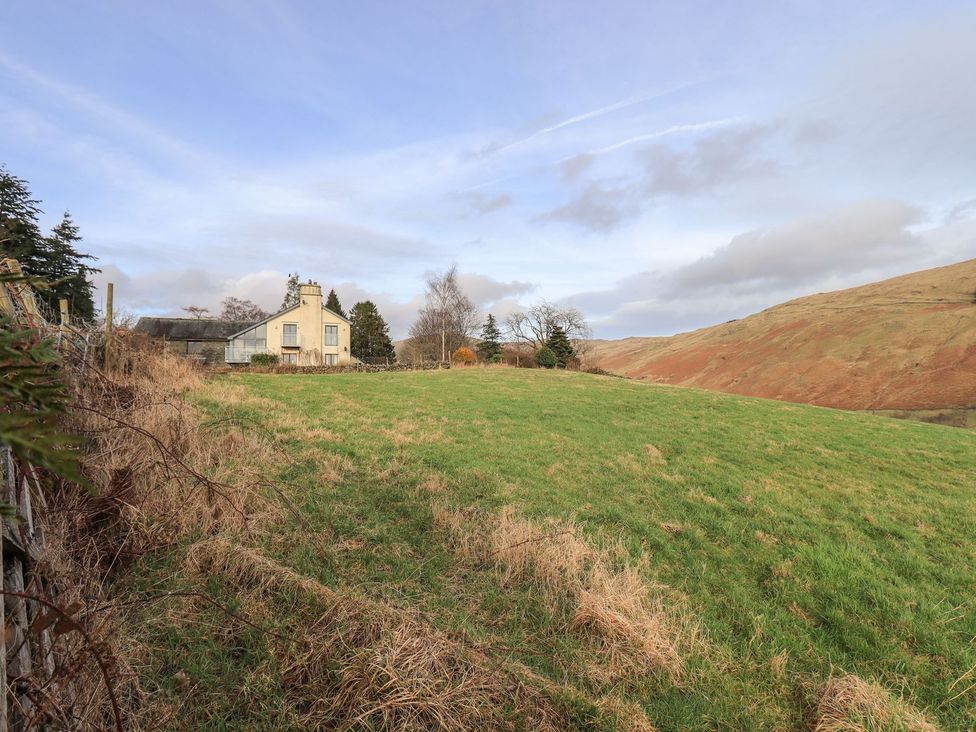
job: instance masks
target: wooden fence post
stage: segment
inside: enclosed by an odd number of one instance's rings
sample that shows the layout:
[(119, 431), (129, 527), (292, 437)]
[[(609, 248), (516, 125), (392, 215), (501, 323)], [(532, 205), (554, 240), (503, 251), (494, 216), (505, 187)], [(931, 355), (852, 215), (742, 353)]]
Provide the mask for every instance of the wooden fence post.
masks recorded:
[(108, 368), (110, 361), (110, 353), (112, 345), (113, 295), (114, 286), (111, 282), (107, 283), (106, 296), (105, 321), (105, 367)]

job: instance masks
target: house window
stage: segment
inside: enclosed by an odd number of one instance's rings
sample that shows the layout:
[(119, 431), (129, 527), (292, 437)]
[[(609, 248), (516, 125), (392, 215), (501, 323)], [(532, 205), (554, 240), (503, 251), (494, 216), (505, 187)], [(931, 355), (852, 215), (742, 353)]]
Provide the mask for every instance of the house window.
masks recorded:
[(282, 324), (282, 346), (298, 346), (297, 324)]
[(297, 365), (298, 361), (297, 362), (298, 353), (283, 353), (281, 356), (281, 363), (289, 365)]
[(325, 354), (324, 357), (325, 361), (325, 365), (332, 366), (337, 365), (337, 354)]
[(338, 326), (334, 325), (325, 325), (325, 335), (324, 346), (338, 346)]

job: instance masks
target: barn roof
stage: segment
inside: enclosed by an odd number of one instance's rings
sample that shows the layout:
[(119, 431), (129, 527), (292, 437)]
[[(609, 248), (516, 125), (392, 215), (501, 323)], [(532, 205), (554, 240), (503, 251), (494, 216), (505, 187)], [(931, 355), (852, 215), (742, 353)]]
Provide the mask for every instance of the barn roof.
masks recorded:
[(232, 321), (212, 319), (196, 318), (141, 317), (134, 328), (135, 332), (143, 332), (154, 338), (163, 338), (174, 340), (224, 341), (231, 335), (246, 329), (254, 325), (255, 321)]

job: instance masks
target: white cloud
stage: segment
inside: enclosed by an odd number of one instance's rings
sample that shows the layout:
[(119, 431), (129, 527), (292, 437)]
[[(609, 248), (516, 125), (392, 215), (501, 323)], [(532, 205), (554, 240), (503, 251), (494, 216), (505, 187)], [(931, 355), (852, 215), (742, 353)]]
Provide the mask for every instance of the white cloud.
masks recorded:
[(816, 216), (805, 217), (785, 225), (739, 234), (709, 255), (686, 265), (637, 273), (621, 279), (612, 288), (579, 293), (564, 299), (588, 312), (600, 337), (621, 337), (631, 335), (666, 335), (741, 317), (801, 295), (858, 285), (913, 271), (976, 257), (976, 219), (970, 218), (924, 227), (920, 222), (928, 219), (922, 209), (898, 201), (872, 200)]
[(787, 225), (740, 234), (710, 255), (677, 270), (672, 279), (672, 287), (679, 290), (737, 285), (763, 287), (787, 285), (792, 286), (818, 280), (828, 274), (857, 272), (905, 260), (920, 255), (921, 239), (908, 228), (922, 221), (923, 213), (919, 208), (897, 201), (881, 200), (862, 202), (828, 214), (804, 219)]

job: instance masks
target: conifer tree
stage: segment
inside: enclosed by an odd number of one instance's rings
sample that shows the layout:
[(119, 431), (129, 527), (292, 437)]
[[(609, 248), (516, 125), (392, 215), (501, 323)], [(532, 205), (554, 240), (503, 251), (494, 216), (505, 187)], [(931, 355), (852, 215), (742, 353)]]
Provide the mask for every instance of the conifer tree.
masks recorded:
[(374, 303), (368, 300), (356, 303), (350, 311), (349, 318), (351, 322), (350, 345), (352, 355), (364, 361), (383, 359), (394, 361), (396, 357), (394, 347), (388, 335), (389, 327), (378, 311)]
[(555, 355), (559, 366), (564, 367), (575, 357), (575, 352), (563, 328), (558, 325), (554, 325), (551, 333), (546, 345)]
[(39, 293), (53, 312), (57, 310), (57, 301), (62, 298), (67, 300), (72, 317), (85, 321), (94, 320), (95, 308), (93, 294), (93, 286), (89, 279), (89, 275), (101, 271), (86, 265), (86, 261), (94, 260), (94, 256), (79, 253), (76, 246), (82, 240), (78, 227), (73, 221), (68, 210), (46, 239), (48, 264), (48, 271), (43, 275), (50, 281), (51, 289)]
[(41, 211), (39, 207), (40, 201), (32, 198), (27, 182), (11, 174), (4, 168), (0, 168), (0, 249), (5, 257), (10, 257), (18, 260), (25, 274), (39, 276), (38, 270), (43, 260), (39, 255), (41, 239), (37, 218)]
[(478, 357), (482, 360), (488, 362), (494, 361), (501, 357), (502, 350), (500, 342), (501, 334), (497, 326), (496, 320), (493, 315), (489, 313), (482, 330), (481, 338), (477, 346)]
[(555, 353), (548, 346), (544, 346), (536, 352), (536, 360), (539, 366), (545, 368), (555, 368), (559, 362)]
[(24, 273), (47, 282), (50, 288), (38, 290), (37, 297), (52, 314), (57, 312), (59, 298), (66, 298), (73, 316), (87, 321), (94, 316), (93, 288), (88, 279), (89, 274), (99, 271), (84, 263), (95, 258), (79, 252), (76, 247), (81, 240), (78, 229), (67, 212), (48, 237), (41, 236), (38, 220), (40, 202), (32, 197), (27, 182), (0, 168), (0, 256), (17, 259)]
[(334, 289), (330, 289), (326, 302), (325, 307), (335, 313), (346, 318), (346, 314), (343, 310), (337, 295)]

